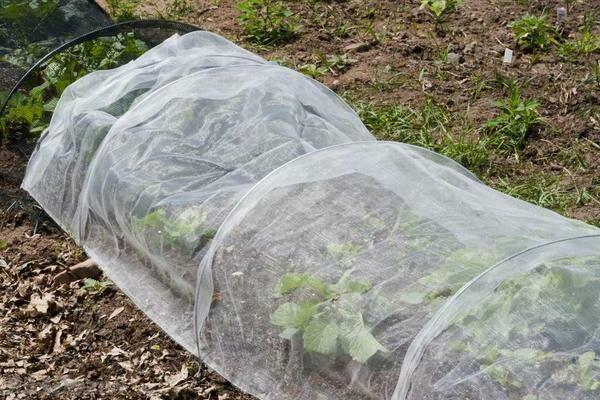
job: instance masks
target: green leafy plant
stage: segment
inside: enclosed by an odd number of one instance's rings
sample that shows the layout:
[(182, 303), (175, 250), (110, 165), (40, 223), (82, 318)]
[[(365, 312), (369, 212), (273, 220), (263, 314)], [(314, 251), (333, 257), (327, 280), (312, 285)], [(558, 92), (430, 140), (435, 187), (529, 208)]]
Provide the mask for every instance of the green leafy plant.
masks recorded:
[(522, 148), (527, 136), (535, 126), (543, 122), (538, 111), (539, 104), (536, 100), (524, 99), (518, 86), (514, 85), (510, 90), (509, 98), (495, 102), (495, 104), (499, 111), (498, 115), (486, 122), (483, 127), (483, 130), (492, 136), (492, 144), (497, 148), (511, 150), (515, 152)]
[(531, 50), (535, 50), (537, 49), (544, 50), (548, 48), (553, 44), (557, 44), (556, 35), (556, 31), (554, 27), (548, 23), (546, 15), (535, 16), (533, 15), (526, 15), (514, 22), (510, 25), (516, 40), (517, 44)]
[(164, 238), (165, 243), (172, 246), (177, 245), (186, 247), (190, 249), (201, 247), (207, 244), (215, 235), (215, 230), (206, 228), (202, 225), (201, 216), (193, 211), (189, 212), (184, 211), (176, 217), (169, 217), (164, 209), (158, 209), (148, 214), (142, 218), (134, 218), (133, 223), (139, 229), (144, 231), (150, 228)]
[(99, 281), (95, 279), (88, 278), (84, 278), (82, 288), (89, 291), (94, 292), (99, 292), (113, 284), (111, 281), (107, 280)]
[(45, 25), (51, 29), (65, 22), (63, 13), (59, 6), (58, 0), (38, 0), (34, 1), (26, 0), (4, 0), (0, 6), (0, 19), (3, 23), (0, 26), (0, 42), (7, 43), (32, 42), (45, 39), (46, 34), (39, 29), (32, 29), (31, 22), (45, 20)]
[(69, 84), (74, 82), (85, 75), (93, 71), (112, 68), (125, 63), (143, 54), (147, 49), (146, 44), (129, 34), (120, 34), (113, 37), (104, 37), (77, 45), (70, 49), (56, 55), (43, 66), (39, 74), (34, 77), (34, 81), (29, 83), (30, 90), (16, 93), (11, 99), (4, 114), (0, 119), (0, 137), (6, 138), (10, 132), (24, 132), (29, 138), (36, 138), (47, 126), (60, 97)]
[(243, 29), (249, 40), (259, 44), (278, 44), (290, 41), (296, 36), (298, 27), (296, 20), (292, 12), (284, 6), (281, 1), (269, 0), (244, 0), (238, 3), (238, 8), (241, 12), (239, 19)]
[(136, 11), (140, 3), (140, 0), (107, 0), (108, 9), (110, 14), (115, 21), (123, 21), (135, 19), (137, 18)]
[(600, 50), (600, 36), (593, 34), (591, 31), (587, 30), (575, 38), (566, 41), (560, 44), (557, 49), (557, 52), (560, 57), (567, 60), (572, 60), (576, 57), (582, 55), (586, 56)]
[(280, 336), (286, 339), (291, 339), (296, 336), (302, 337), (304, 351), (336, 356), (342, 352), (358, 362), (365, 363), (378, 352), (387, 352), (384, 346), (378, 342), (365, 322), (363, 317), (361, 304), (366, 301), (365, 294), (372, 286), (367, 282), (347, 279), (343, 276), (336, 284), (328, 284), (309, 274), (288, 273), (282, 277), (276, 289), (277, 296), (288, 296), (299, 293), (300, 300), (283, 303), (271, 314), (271, 324), (283, 328)]
[[(565, 332), (565, 318), (577, 322), (570, 325), (567, 336), (572, 340), (583, 340), (598, 326), (597, 297), (600, 281), (597, 276), (590, 274), (598, 264), (598, 257), (581, 257), (554, 261), (539, 266), (517, 279), (505, 281), (487, 296), (482, 296), (482, 302), (465, 313), (455, 325), (461, 330), (461, 341), (453, 345), (456, 350), (472, 354), (480, 365), (480, 370), (503, 388), (519, 390), (525, 386), (518, 372), (533, 367), (546, 372), (554, 383), (576, 385), (587, 392), (600, 390), (600, 361), (594, 351), (587, 351), (576, 357), (566, 357), (563, 350), (539, 343), (539, 348), (528, 347), (535, 332)], [(546, 305), (551, 298), (551, 303), (560, 304), (560, 313), (555, 313), (551, 305), (552, 312), (548, 314)]]
[(458, 0), (421, 0), (421, 4), (420, 9), (426, 9), (429, 11), (439, 19), (443, 14), (450, 12), (455, 11), (458, 5)]

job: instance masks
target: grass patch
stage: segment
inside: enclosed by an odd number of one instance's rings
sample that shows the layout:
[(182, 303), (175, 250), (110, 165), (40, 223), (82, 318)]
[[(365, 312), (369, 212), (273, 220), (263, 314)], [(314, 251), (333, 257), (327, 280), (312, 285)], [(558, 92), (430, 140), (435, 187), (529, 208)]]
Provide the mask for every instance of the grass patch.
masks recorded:
[(580, 56), (585, 56), (587, 57), (591, 54), (600, 50), (600, 36), (593, 34), (590, 30), (586, 29), (579, 35), (560, 44), (557, 49), (557, 54), (562, 58), (569, 61), (574, 61)]
[(506, 194), (542, 207), (551, 209), (558, 212), (564, 212), (577, 202), (576, 197), (573, 193), (566, 190), (559, 185), (559, 179), (555, 177), (545, 177), (541, 175), (539, 176), (529, 176), (510, 182), (501, 178), (493, 184), (494, 188)]
[[(491, 186), (509, 195), (515, 197), (542, 207), (551, 209), (560, 213), (564, 213), (570, 209), (594, 203), (600, 205), (600, 201), (598, 198), (600, 191), (597, 187), (580, 187), (575, 180), (572, 174), (566, 169), (566, 175), (554, 176), (547, 177), (542, 174), (532, 174), (528, 176), (516, 179), (516, 181), (510, 182), (505, 179), (501, 178)], [(565, 187), (563, 181), (566, 176), (573, 178), (572, 183)]]
[(477, 171), (487, 164), (489, 157), (489, 150), (486, 140), (482, 140), (476, 135), (476, 131), (457, 113), (452, 113), (445, 107), (436, 104), (432, 99), (428, 99), (423, 108), (413, 109), (395, 105), (375, 105), (363, 102), (354, 103), (356, 111), (367, 127), (378, 139), (402, 142), (420, 146), (443, 154), (469, 168)]

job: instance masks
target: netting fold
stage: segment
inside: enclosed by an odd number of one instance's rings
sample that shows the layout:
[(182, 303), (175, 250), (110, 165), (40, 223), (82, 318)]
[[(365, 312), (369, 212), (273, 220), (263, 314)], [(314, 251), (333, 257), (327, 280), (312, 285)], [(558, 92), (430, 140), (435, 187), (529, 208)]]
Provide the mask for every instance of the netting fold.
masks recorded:
[(269, 62), (207, 31), (173, 37), (123, 67), (90, 74), (69, 87), (62, 96), (48, 128), (31, 159), (23, 185), (47, 212), (98, 261), (107, 274), (166, 332), (234, 384), (262, 399), (424, 399), (591, 399), (600, 396), (600, 359), (596, 361), (598, 320), (598, 229), (508, 196), (487, 187), (463, 167), (441, 155), (407, 144), (376, 141), (349, 106), (329, 89), (296, 72)]

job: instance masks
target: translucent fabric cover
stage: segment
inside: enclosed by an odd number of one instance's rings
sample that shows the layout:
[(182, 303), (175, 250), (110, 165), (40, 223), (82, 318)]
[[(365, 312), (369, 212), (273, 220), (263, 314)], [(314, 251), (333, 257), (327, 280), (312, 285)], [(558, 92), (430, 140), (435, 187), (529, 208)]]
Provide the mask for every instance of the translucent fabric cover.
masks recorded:
[(206, 32), (195, 32), (182, 36), (174, 36), (134, 61), (116, 69), (91, 73), (67, 88), (57, 106), (49, 127), (31, 158), (23, 186), (65, 230), (71, 233), (102, 266), (110, 277), (154, 320), (170, 335), (191, 351), (196, 351), (193, 328), (192, 303), (198, 266), (207, 246), (221, 222), (240, 197), (262, 177), (284, 163), (310, 151), (340, 143), (373, 139), (354, 112), (329, 89), (297, 72), (269, 63), (220, 37)]
[[(558, 239), (599, 232), (595, 228), (510, 197), (486, 187), (462, 167), (437, 154), (404, 143), (368, 142), (335, 146), (300, 157), (265, 177), (240, 201), (219, 230), (201, 267), (197, 305), (199, 351), (201, 358), (235, 384), (264, 399), (391, 399), (395, 391), (407, 348), (436, 310), (465, 284), (495, 263), (527, 248)], [(418, 393), (410, 399), (441, 398)], [(500, 398), (483, 394), (481, 399)], [(452, 399), (472, 399), (464, 395)], [(541, 321), (551, 316), (539, 315)], [(429, 369), (422, 376), (429, 377)]]
[(468, 284), (439, 310), (411, 345), (399, 384), (397, 398), (416, 400), (437, 399), (459, 399), (590, 400), (600, 398), (600, 235), (560, 241), (536, 247), (514, 256), (494, 266)]
[(272, 64), (207, 31), (172, 37), (133, 62), (113, 70), (91, 73), (68, 88), (60, 100), (49, 127), (32, 156), (23, 185), (51, 216), (78, 240), (118, 286), (167, 333), (240, 388), (264, 400), (453, 399), (502, 400), (595, 399), (600, 389), (600, 361), (596, 361), (599, 315), (596, 284), (600, 250), (596, 239), (566, 239), (600, 234), (600, 230), (505, 195), (486, 186), (461, 166), (438, 154), (406, 144), (375, 141), (348, 105), (322, 85), (292, 70)]

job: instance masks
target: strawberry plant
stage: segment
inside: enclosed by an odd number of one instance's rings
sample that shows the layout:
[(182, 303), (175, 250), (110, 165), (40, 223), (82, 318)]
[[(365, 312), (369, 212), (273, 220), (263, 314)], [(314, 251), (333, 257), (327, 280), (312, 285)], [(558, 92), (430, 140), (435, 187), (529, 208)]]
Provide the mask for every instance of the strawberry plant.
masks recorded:
[(142, 218), (134, 218), (133, 223), (140, 231), (147, 231), (149, 228), (156, 233), (163, 239), (165, 244), (172, 246), (180, 245), (192, 250), (195, 248), (204, 247), (214, 236), (216, 230), (205, 228), (201, 223), (201, 217), (198, 213), (184, 211), (176, 217), (169, 217), (164, 209), (158, 209), (148, 214)]
[(293, 294), (299, 294), (300, 299), (296, 301), (290, 301), (282, 304), (271, 314), (271, 324), (284, 329), (279, 336), (289, 340), (297, 336), (302, 338), (304, 351), (336, 356), (341, 353), (360, 363), (365, 363), (378, 352), (387, 353), (386, 348), (378, 342), (365, 322), (362, 312), (363, 306), (367, 301), (365, 294), (370, 290), (371, 286), (368, 282), (347, 279), (343, 276), (336, 284), (328, 284), (309, 274), (288, 273), (282, 277), (276, 289), (276, 295), (281, 296), (289, 296)]

